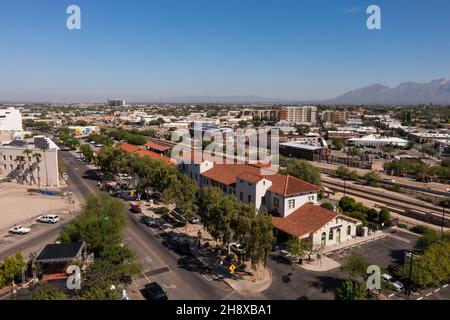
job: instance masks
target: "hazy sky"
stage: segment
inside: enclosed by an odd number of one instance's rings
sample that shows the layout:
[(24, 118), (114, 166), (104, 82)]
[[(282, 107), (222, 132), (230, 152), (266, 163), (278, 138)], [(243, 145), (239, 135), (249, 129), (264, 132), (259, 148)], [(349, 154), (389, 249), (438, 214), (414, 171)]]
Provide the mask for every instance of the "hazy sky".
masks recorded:
[[(0, 100), (29, 101), (104, 101), (109, 97), (119, 97), (131, 101), (146, 101), (163, 97), (186, 96), (223, 96), (256, 95), (273, 98), (314, 99), (328, 99), (349, 90), (376, 83), (393, 86), (405, 81), (427, 82), (433, 79), (450, 77), (450, 0), (333, 1), (327, 0), (106, 0), (0, 0)], [(369, 4), (378, 4), (382, 11), (382, 30), (372, 31), (366, 28), (366, 10)], [(81, 30), (67, 30), (66, 25), (66, 7), (75, 3), (81, 7)]]

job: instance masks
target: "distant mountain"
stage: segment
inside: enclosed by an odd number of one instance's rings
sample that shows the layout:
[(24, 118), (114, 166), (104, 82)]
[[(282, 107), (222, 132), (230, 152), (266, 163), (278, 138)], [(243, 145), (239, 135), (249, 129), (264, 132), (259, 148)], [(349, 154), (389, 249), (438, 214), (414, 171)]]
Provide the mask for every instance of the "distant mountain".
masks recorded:
[(293, 102), (293, 100), (274, 98), (269, 98), (261, 97), (257, 95), (247, 95), (245, 96), (193, 96), (171, 97), (158, 99), (154, 99), (150, 102), (169, 103), (219, 103), (223, 104), (232, 103), (286, 103)]
[(427, 104), (431, 103), (436, 104), (450, 104), (450, 80), (439, 79), (426, 83), (405, 82), (396, 87), (392, 88), (378, 84), (350, 91), (334, 99), (327, 101), (327, 103), (336, 104)]

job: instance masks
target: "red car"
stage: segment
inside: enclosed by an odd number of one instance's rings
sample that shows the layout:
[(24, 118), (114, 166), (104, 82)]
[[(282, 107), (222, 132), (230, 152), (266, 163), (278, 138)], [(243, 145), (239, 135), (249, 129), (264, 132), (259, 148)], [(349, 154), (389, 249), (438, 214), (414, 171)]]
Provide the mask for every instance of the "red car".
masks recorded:
[(136, 213), (141, 213), (142, 211), (141, 207), (139, 206), (141, 205), (136, 204), (132, 204), (130, 210), (131, 212)]

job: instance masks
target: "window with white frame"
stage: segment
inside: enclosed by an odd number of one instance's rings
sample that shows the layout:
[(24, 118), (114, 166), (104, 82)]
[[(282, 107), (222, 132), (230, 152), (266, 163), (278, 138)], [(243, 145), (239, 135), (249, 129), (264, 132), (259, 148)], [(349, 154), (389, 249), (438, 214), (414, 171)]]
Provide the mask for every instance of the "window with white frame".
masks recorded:
[(290, 209), (295, 208), (295, 199), (292, 199), (288, 200), (288, 208)]

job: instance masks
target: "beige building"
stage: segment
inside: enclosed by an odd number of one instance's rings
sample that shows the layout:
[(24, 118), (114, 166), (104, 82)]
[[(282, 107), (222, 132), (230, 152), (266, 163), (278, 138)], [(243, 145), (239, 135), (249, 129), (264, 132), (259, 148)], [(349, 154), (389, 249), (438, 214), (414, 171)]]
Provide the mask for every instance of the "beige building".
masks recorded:
[(317, 106), (285, 106), (287, 107), (282, 107), (280, 113), (279, 117), (281, 122), (293, 124), (297, 124), (314, 125), (317, 123)]
[(181, 169), (202, 188), (209, 187), (216, 187), (220, 189), (226, 194), (233, 194), (241, 202), (254, 204), (257, 212), (261, 213), (267, 210), (272, 216), (272, 223), (278, 233), (283, 233), (301, 238), (309, 238), (315, 249), (344, 242), (356, 238), (356, 229), (361, 223), (357, 220), (318, 206), (318, 193), (320, 189), (316, 186), (303, 181), (292, 176), (270, 171), (257, 165), (241, 164), (218, 164), (204, 159), (200, 163), (183, 163), (179, 165)]
[[(54, 142), (45, 136), (35, 136), (32, 141), (20, 140), (14, 140), (0, 145), (0, 178), (8, 178), (19, 183), (24, 183), (46, 187), (59, 186), (58, 155), (58, 148)], [(28, 154), (24, 151), (29, 150)]]

